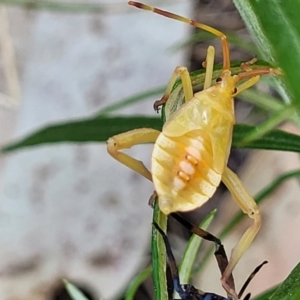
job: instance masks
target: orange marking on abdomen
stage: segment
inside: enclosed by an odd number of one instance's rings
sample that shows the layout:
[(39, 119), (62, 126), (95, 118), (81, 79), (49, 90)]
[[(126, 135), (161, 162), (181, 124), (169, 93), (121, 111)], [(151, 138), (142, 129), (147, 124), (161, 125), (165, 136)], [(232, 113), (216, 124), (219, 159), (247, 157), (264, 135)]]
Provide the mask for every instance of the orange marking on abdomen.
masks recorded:
[(185, 156), (186, 160), (187, 160), (192, 163), (192, 164), (196, 166), (198, 164), (198, 160), (196, 158), (189, 154), (188, 154)]
[(190, 179), (190, 178), (186, 173), (182, 171), (178, 171), (177, 174), (177, 176), (184, 180), (184, 181), (188, 182)]
[(210, 140), (206, 135), (202, 136), (194, 132), (189, 132), (183, 136), (177, 137), (170, 137), (166, 136), (162, 133), (158, 138), (154, 147), (152, 159), (152, 172), (154, 185), (158, 195), (163, 195), (170, 198), (181, 197), (183, 198), (188, 197), (186, 201), (197, 198), (197, 194), (201, 197), (209, 197), (213, 194), (221, 179), (221, 175), (216, 173), (213, 167), (213, 160)]
[(190, 162), (186, 160), (183, 160), (179, 162), (179, 167), (181, 171), (188, 175), (192, 175), (194, 174), (196, 170), (195, 171), (195, 166), (190, 163)]

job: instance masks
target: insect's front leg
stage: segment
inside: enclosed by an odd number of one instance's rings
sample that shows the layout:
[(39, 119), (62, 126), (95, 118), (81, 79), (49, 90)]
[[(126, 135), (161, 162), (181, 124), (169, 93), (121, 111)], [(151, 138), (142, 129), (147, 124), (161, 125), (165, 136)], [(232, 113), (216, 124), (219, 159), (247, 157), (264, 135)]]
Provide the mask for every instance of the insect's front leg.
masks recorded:
[(253, 224), (249, 227), (232, 251), (229, 263), (221, 279), (223, 287), (230, 292), (232, 292), (230, 288), (227, 283), (227, 281), (237, 263), (246, 250), (247, 250), (260, 229), (261, 223), (261, 217), (257, 206), (254, 200), (247, 191), (243, 185), (241, 181), (236, 174), (227, 167), (226, 167), (222, 176), (222, 180), (230, 192), (236, 202), (244, 213), (248, 215), (253, 220)]
[(260, 76), (262, 75), (269, 74), (283, 75), (282, 71), (281, 71), (277, 69), (267, 67), (258, 69), (256, 70), (252, 70), (250, 66), (252, 63), (256, 61), (256, 57), (250, 61), (242, 64), (240, 67), (246, 71), (234, 76), (238, 79), (236, 80), (239, 81), (246, 79), (248, 80), (244, 82), (238, 86), (237, 87), (237, 91), (233, 96), (235, 97), (243, 91), (248, 89), (253, 86), (260, 80)]
[(148, 128), (141, 128), (119, 134), (112, 137), (107, 141), (107, 150), (109, 154), (117, 160), (138, 173), (143, 176), (152, 181), (152, 176), (149, 170), (145, 166), (142, 161), (140, 161), (120, 151), (121, 150), (130, 148), (135, 145), (149, 143), (154, 143), (160, 133), (160, 131), (154, 129)]
[(157, 112), (159, 107), (160, 106), (164, 104), (168, 101), (168, 100), (172, 90), (175, 83), (179, 76), (181, 78), (185, 99), (185, 101), (190, 101), (193, 97), (193, 90), (190, 75), (186, 67), (178, 66), (174, 71), (169, 82), (167, 86), (167, 88), (162, 98), (154, 103), (154, 108)]
[(238, 86), (237, 89), (236, 93), (232, 96), (235, 97), (239, 94), (245, 90), (246, 90), (258, 83), (260, 79), (260, 76), (258, 75), (253, 77), (252, 77)]
[[(184, 92), (185, 102), (190, 101), (193, 97), (193, 89), (191, 81), (190, 75), (186, 67), (178, 66), (174, 71), (168, 84), (165, 92), (162, 98), (154, 103), (154, 109), (157, 111), (159, 107), (167, 102), (171, 93), (176, 80), (180, 77), (182, 84), (182, 88)], [(206, 69), (204, 87), (202, 88), (206, 89), (212, 85), (212, 81), (214, 62), (215, 54), (215, 50), (213, 46), (209, 46), (207, 50), (207, 54), (206, 59), (204, 64)]]

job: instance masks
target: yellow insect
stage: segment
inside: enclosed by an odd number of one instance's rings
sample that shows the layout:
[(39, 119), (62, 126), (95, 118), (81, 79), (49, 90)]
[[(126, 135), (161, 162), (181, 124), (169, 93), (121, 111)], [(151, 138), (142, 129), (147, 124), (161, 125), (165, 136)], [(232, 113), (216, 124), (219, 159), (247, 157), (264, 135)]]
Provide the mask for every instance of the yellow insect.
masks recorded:
[[(233, 250), (227, 267), (221, 279), (223, 287), (233, 299), (238, 299), (237, 293), (226, 283), (237, 263), (243, 254), (251, 244), (261, 225), (261, 217), (256, 203), (246, 190), (236, 174), (227, 167), (227, 163), (232, 141), (232, 133), (235, 120), (233, 97), (257, 83), (263, 74), (282, 74), (279, 70), (266, 67), (260, 69), (252, 70), (251, 65), (255, 60), (240, 65), (244, 71), (237, 75), (231, 75), (229, 47), (226, 36), (221, 32), (211, 27), (177, 15), (133, 1), (129, 1), (129, 5), (154, 12), (163, 16), (184, 22), (209, 32), (220, 38), (222, 42), (223, 60), (222, 74), (212, 86), (212, 77), (214, 61), (214, 48), (209, 46), (206, 61), (206, 76), (203, 90), (194, 94), (189, 73), (186, 67), (177, 67), (172, 76), (162, 99), (155, 104), (155, 108), (167, 101), (176, 80), (180, 75), (185, 97), (185, 103), (169, 117), (161, 132), (148, 128), (137, 129), (117, 135), (109, 139), (107, 147), (109, 153), (116, 159), (153, 182), (158, 198), (160, 210), (166, 214), (179, 211), (189, 211), (200, 207), (212, 197), (222, 180), (225, 184), (242, 211), (253, 219), (253, 223), (244, 234)], [(138, 144), (155, 142), (151, 160), (151, 172), (145, 167), (143, 163), (120, 151)]]

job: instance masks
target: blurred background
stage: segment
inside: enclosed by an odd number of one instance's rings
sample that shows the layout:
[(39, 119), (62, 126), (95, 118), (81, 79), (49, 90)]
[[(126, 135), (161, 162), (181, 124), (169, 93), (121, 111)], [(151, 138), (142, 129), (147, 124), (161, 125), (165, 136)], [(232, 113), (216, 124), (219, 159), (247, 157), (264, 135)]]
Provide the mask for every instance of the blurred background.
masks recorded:
[[(88, 144), (59, 144), (26, 149), (0, 156), (0, 299), (60, 300), (68, 299), (60, 279), (66, 278), (73, 282), (91, 299), (121, 299), (132, 278), (150, 263), (151, 208), (146, 204), (153, 190), (152, 184), (108, 156), (105, 144), (92, 143)], [(176, 65), (186, 65), (191, 70), (200, 69), (208, 46), (212, 42), (220, 53), (219, 41), (193, 42), (195, 30), (187, 25), (129, 7), (126, 1), (96, 1), (83, 3), (78, 1), (38, 2), (0, 1), (0, 115), (1, 119), (0, 136), (2, 145), (52, 123), (73, 120), (87, 117), (116, 102), (142, 92), (166, 85)], [(299, 260), (299, 253), (291, 235), (300, 223), (299, 183), (294, 179), (284, 183), (260, 206), (263, 218), (263, 226), (253, 245), (242, 259), (235, 271), (236, 286), (240, 287), (250, 272), (264, 260), (270, 261), (257, 276), (249, 288), (253, 294), (257, 294), (282, 281)], [(234, 150), (229, 164), (240, 176), (253, 195), (272, 182), (279, 174), (299, 168), (299, 157), (294, 153)], [(231, 1), (150, 1), (146, 3), (183, 15), (191, 17), (241, 38), (243, 45), (251, 43), (243, 24)], [(210, 231), (216, 235), (238, 209), (222, 186), (215, 197), (202, 208), (185, 216), (197, 224), (214, 208), (219, 209)], [(224, 294), (219, 281), (219, 273), (213, 257), (211, 261), (194, 281), (195, 286), (207, 291)], [(170, 236), (175, 253), (179, 260), (189, 235), (177, 224), (170, 222)], [(254, 114), (259, 121), (264, 116), (249, 104), (239, 101), (236, 105), (238, 122), (253, 121)], [(156, 99), (150, 98), (116, 113), (124, 115), (155, 114), (151, 106)], [(247, 221), (223, 241), (228, 253), (251, 222)], [(149, 165), (151, 145), (135, 147), (129, 152)], [(257, 54), (233, 46), (231, 60), (249, 60)], [(151, 280), (141, 287), (135, 299), (153, 299)], [(285, 130), (296, 130), (287, 124)], [(260, 88), (270, 91), (263, 83)], [(222, 61), (219, 52), (217, 62)]]

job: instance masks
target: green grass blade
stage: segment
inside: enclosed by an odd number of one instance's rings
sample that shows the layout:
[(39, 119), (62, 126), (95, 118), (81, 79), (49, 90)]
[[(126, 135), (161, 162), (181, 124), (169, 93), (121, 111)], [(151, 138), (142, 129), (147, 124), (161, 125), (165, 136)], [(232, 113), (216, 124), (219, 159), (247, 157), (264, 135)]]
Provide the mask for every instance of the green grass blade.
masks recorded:
[[(190, 283), (190, 279), (195, 266), (195, 261), (197, 257), (199, 250), (200, 247), (203, 241), (203, 239), (198, 236), (194, 234), (193, 234), (189, 240), (188, 244), (186, 248), (182, 259), (179, 268), (179, 276), (181, 284), (183, 284)], [(216, 213), (216, 210), (214, 210), (208, 214), (204, 220), (200, 223), (199, 227), (205, 230), (207, 230), (214, 218)], [(174, 297), (174, 299), (179, 299), (179, 296), (177, 292), (175, 292)]]
[(38, 145), (65, 142), (105, 142), (110, 137), (117, 134), (138, 128), (144, 127), (154, 128), (160, 130), (162, 127), (162, 123), (160, 119), (156, 117), (137, 117), (133, 116), (125, 117), (104, 117), (100, 118), (95, 118), (75, 121), (47, 126), (26, 137), (7, 146), (1, 149), (4, 152), (9, 152), (15, 150)]
[(290, 117), (294, 112), (294, 108), (291, 106), (285, 106), (283, 109), (277, 112), (270, 116), (267, 120), (260, 124), (254, 127), (256, 128), (251, 132), (246, 135), (239, 143), (239, 147), (242, 147), (242, 145), (246, 145), (251, 142), (257, 140), (262, 137), (264, 136), (274, 128), (275, 128)]
[(261, 54), (272, 63), (276, 63), (282, 68), (285, 73), (285, 78), (287, 82), (287, 88), (283, 85), (283, 89), (289, 94), (293, 95), (293, 101), (300, 109), (300, 87), (298, 78), (299, 76), (298, 71), (300, 67), (300, 56), (296, 54), (300, 53), (300, 24), (298, 20), (300, 8), (300, 2), (293, 0), (270, 0), (266, 1), (254, 0), (233, 0), (249, 30), (261, 51)]
[(260, 108), (264, 110), (269, 113), (278, 113), (282, 111), (287, 107), (292, 110), (290, 114), (286, 119), (291, 121), (299, 127), (300, 127), (300, 121), (299, 117), (295, 108), (291, 106), (288, 106), (281, 101), (271, 96), (254, 89), (250, 89), (243, 91), (243, 92), (239, 97), (241, 100), (255, 105), (255, 106)]
[(299, 286), (300, 278), (300, 262), (292, 271), (285, 281), (281, 284), (274, 294), (268, 299), (272, 300), (299, 300), (300, 298), (300, 284)]
[(134, 300), (136, 293), (139, 287), (152, 273), (152, 268), (146, 268), (141, 272), (132, 280), (128, 289), (125, 296), (125, 300)]
[(257, 131), (257, 127), (243, 124), (237, 124), (234, 128), (233, 136), (232, 147), (237, 148), (265, 149), (270, 150), (275, 150), (288, 151), (299, 152), (300, 148), (300, 136), (283, 131), (279, 130), (272, 130), (268, 132), (263, 136), (257, 139), (246, 144), (241, 144), (241, 141), (250, 134), (253, 134), (253, 132)]
[(272, 288), (259, 295), (252, 299), (251, 297), (251, 300), (269, 300), (272, 295), (273, 295), (276, 290), (277, 290), (278, 286), (276, 286)]
[[(193, 234), (189, 241), (182, 259), (179, 269), (180, 279), (183, 284), (185, 283), (189, 283), (192, 271), (194, 268), (195, 259), (196, 259), (199, 249), (203, 241), (203, 239), (198, 236), (194, 234)], [(199, 226), (201, 228), (205, 230), (207, 230), (214, 218), (217, 210), (213, 210), (212, 212), (208, 214), (204, 220)]]
[[(30, 135), (6, 146), (2, 148), (2, 152), (10, 152), (21, 149), (26, 147), (30, 147), (39, 145), (65, 142), (70, 143), (105, 142), (110, 137), (120, 133), (139, 128), (153, 128), (161, 131), (162, 125), (161, 119), (157, 118), (144, 116), (138, 117), (133, 116), (123, 117), (112, 117), (104, 116), (95, 118), (63, 123), (45, 127)], [(262, 137), (243, 146), (243, 148), (263, 149), (289, 151), (300, 152), (300, 136), (279, 130), (272, 130)], [(241, 146), (240, 143), (246, 136), (256, 130), (256, 127), (242, 124), (238, 124), (234, 126), (233, 142), (232, 146), (236, 148)]]
[(68, 293), (72, 299), (73, 300), (88, 300), (82, 292), (74, 285), (65, 279), (63, 279), (63, 283), (64, 283), (66, 290), (67, 288)]
[[(152, 256), (153, 278), (154, 288), (155, 300), (164, 300), (168, 299), (167, 283), (166, 276), (166, 262), (167, 264), (166, 255), (166, 251), (164, 242), (161, 236), (158, 232), (153, 225), (152, 232)], [(159, 209), (157, 199), (155, 201), (153, 215), (153, 221), (156, 222), (163, 231), (166, 232), (167, 224), (167, 216), (162, 213)]]

